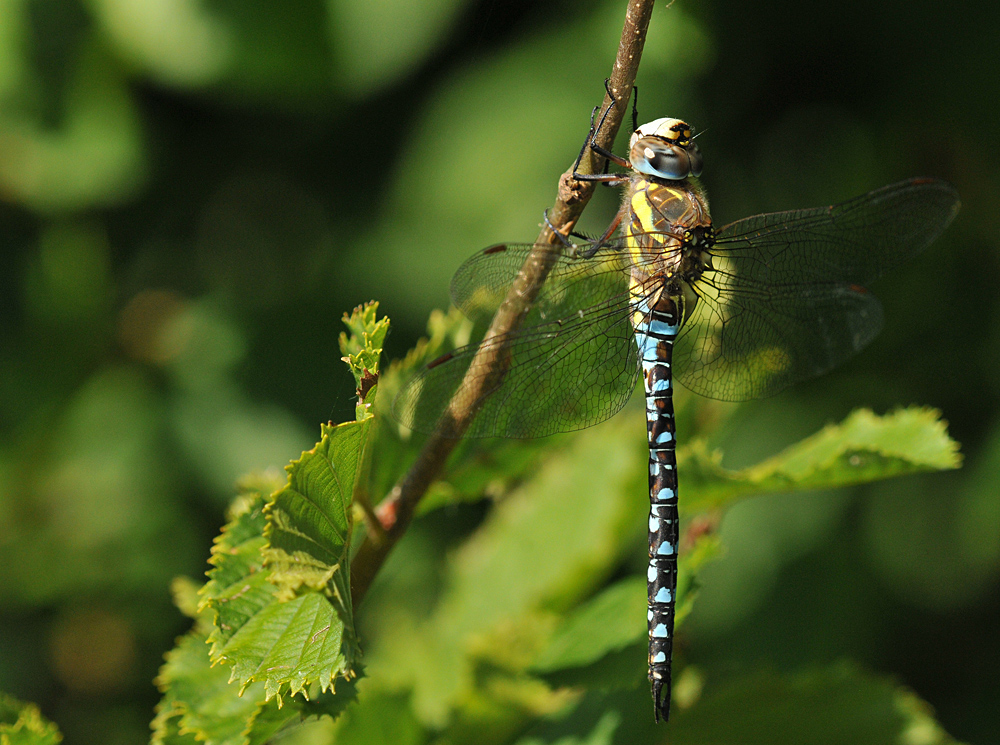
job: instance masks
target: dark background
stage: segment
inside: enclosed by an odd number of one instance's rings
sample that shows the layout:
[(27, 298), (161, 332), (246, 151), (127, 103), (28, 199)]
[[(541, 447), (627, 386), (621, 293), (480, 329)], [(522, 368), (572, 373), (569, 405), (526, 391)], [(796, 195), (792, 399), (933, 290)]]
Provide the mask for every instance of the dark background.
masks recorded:
[[(529, 240), (580, 144), (617, 46), (625, 3), (303, 0), (161, 4), (19, 0), (0, 9), (0, 564), (0, 690), (37, 702), (74, 743), (143, 743), (158, 695), (151, 682), (164, 654), (188, 623), (170, 603), (168, 584), (178, 573), (198, 577), (239, 474), (282, 465), (314, 442), (319, 422), (350, 415), (353, 389), (335, 344), (343, 311), (374, 297), (394, 323), (386, 353), (399, 357), (422, 332), (429, 309), (447, 304), (447, 279), (466, 255), (497, 240)], [(750, 463), (862, 405), (881, 412), (912, 403), (940, 408), (967, 463), (955, 474), (912, 477), (800, 502), (768, 496), (733, 509), (722, 527), (729, 555), (711, 569), (689, 627), (692, 656), (708, 664), (783, 668), (850, 657), (917, 690), (953, 736), (972, 743), (994, 742), (1000, 708), (1000, 498), (998, 190), (998, 5), (965, 3), (960, 13), (928, 0), (838, 4), (687, 2), (656, 8), (639, 78), (641, 120), (678, 115), (703, 130), (704, 180), (718, 225), (754, 212), (828, 204), (913, 175), (939, 176), (955, 183), (964, 203), (956, 223), (930, 250), (875, 287), (886, 307), (887, 327), (872, 347), (835, 374), (741, 409), (718, 439), (730, 464)], [(605, 192), (589, 208), (583, 228), (601, 229), (618, 197)]]

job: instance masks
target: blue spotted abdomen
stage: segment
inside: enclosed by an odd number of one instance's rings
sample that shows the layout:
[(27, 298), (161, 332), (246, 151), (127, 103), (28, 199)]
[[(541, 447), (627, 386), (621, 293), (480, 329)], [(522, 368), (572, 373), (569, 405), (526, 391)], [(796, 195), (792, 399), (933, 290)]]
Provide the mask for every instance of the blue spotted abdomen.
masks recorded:
[(665, 293), (649, 308), (638, 305), (633, 324), (640, 354), (645, 388), (649, 452), (649, 487), (650, 491), (648, 588), (649, 674), (657, 715), (667, 719), (669, 715), (671, 683), (671, 660), (677, 575), (678, 527), (675, 427), (672, 397), (671, 356), (674, 341), (679, 330), (680, 318), (677, 302)]

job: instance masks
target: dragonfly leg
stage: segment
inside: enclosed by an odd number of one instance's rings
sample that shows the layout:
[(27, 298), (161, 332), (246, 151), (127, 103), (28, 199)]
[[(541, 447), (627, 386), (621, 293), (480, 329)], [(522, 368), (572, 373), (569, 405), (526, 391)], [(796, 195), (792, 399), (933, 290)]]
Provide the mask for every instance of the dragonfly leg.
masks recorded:
[[(633, 85), (632, 110), (632, 131), (635, 132), (638, 128), (638, 116), (637, 109), (638, 89), (638, 85)], [(604, 80), (606, 93), (613, 102), (617, 100), (612, 91), (610, 85), (610, 76)], [(592, 115), (592, 126), (593, 124), (593, 113)]]
[[(610, 162), (624, 168), (631, 168), (629, 161), (598, 145), (595, 141), (597, 135), (603, 127), (607, 117), (617, 101), (610, 89), (610, 81), (606, 78), (605, 87), (611, 102), (601, 118), (600, 122), (595, 126), (595, 118), (600, 106), (593, 108), (591, 118), (591, 125), (587, 137), (573, 166), (573, 177), (578, 180), (604, 183), (610, 186), (617, 186), (625, 183), (629, 180), (627, 176), (607, 173), (607, 169)], [(582, 174), (577, 171), (588, 146), (593, 152), (606, 159), (604, 165), (599, 174)], [(633, 110), (633, 121), (637, 123), (637, 113)]]
[(543, 218), (546, 225), (559, 239), (563, 246), (571, 252), (575, 257), (586, 259), (592, 258), (602, 246), (607, 245), (611, 236), (617, 229), (623, 217), (623, 210), (619, 212), (603, 235), (596, 240), (591, 240), (584, 235), (570, 231), (569, 236), (585, 239), (587, 244), (577, 244), (570, 241), (566, 234), (557, 229), (548, 218), (548, 210), (543, 211)]
[(638, 115), (637, 111), (638, 89), (638, 85), (633, 85), (633, 94), (632, 117), (632, 131), (635, 132), (638, 128)]
[[(565, 248), (570, 249), (575, 252), (578, 246), (569, 240), (568, 236), (559, 229), (557, 229), (548, 217), (548, 209), (543, 210), (543, 219), (546, 225), (550, 230), (559, 240)], [(571, 232), (569, 235), (577, 235)]]

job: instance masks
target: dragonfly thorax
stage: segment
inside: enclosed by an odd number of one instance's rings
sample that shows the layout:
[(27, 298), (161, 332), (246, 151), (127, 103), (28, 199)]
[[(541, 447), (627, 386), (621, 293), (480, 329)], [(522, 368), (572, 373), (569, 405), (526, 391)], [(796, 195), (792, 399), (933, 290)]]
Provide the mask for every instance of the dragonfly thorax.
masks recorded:
[(633, 170), (645, 176), (672, 181), (682, 180), (690, 176), (699, 176), (702, 170), (703, 161), (699, 150), (692, 137), (692, 127), (681, 120), (670, 118), (661, 118), (640, 126), (633, 134), (630, 141), (629, 161)]

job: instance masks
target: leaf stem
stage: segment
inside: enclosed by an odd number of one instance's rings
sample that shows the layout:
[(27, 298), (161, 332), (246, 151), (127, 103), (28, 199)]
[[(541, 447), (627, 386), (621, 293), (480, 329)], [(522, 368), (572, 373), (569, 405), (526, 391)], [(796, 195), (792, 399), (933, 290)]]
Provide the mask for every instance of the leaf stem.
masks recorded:
[[(449, 455), (478, 412), (483, 392), (499, 384), (506, 372), (506, 337), (521, 326), (557, 257), (551, 246), (562, 243), (547, 223), (535, 241), (536, 250), (530, 254), (497, 313), (466, 376), (410, 470), (379, 505), (376, 514), (385, 536), (367, 536), (352, 563), (352, 593), (355, 604), (359, 603), (394, 545), (405, 532), (420, 500), (441, 471)], [(617, 55), (607, 87), (615, 95), (615, 102), (606, 94), (596, 121), (608, 114), (595, 141), (599, 146), (610, 150), (627, 110), (653, 9), (653, 0), (629, 0)], [(556, 201), (549, 213), (549, 223), (565, 235), (572, 229), (592, 196), (594, 184), (575, 180), (572, 165), (560, 178)], [(577, 171), (584, 174), (596, 173), (599, 163), (588, 146)]]

